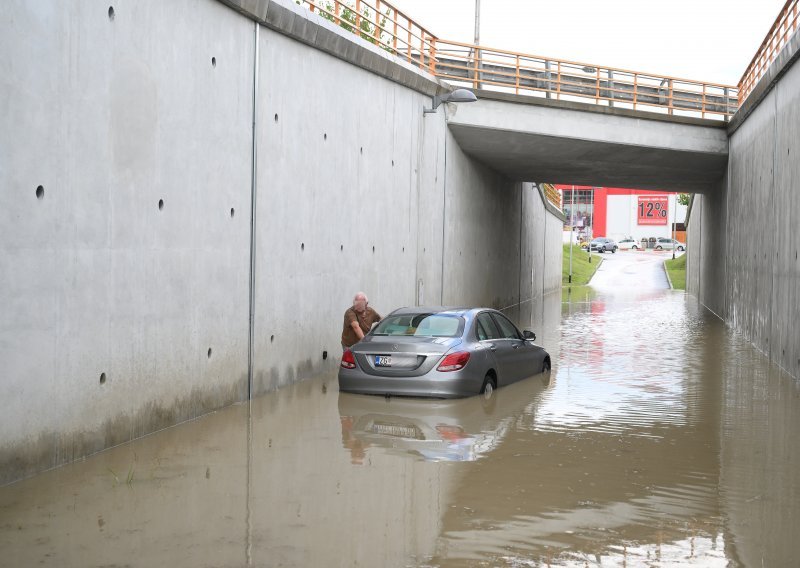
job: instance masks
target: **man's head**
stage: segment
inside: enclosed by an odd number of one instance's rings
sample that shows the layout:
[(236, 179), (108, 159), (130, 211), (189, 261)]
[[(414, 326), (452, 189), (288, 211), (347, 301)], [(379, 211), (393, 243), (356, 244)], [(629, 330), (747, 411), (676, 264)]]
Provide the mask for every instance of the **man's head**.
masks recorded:
[(365, 311), (368, 303), (368, 298), (363, 292), (359, 292), (355, 294), (353, 301), (353, 308), (355, 311), (360, 313)]

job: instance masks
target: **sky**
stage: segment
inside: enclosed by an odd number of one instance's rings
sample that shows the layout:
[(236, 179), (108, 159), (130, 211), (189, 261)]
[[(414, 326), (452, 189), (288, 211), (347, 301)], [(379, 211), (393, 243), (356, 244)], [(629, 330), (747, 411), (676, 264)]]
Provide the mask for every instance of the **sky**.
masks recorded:
[[(671, 0), (667, 2), (653, 2), (646, 0), (481, 0), (481, 44), (485, 46), (579, 62), (707, 82), (736, 85), (784, 5), (785, 0)], [(475, 0), (388, 0), (399, 9), (439, 38), (468, 43), (473, 42)]]

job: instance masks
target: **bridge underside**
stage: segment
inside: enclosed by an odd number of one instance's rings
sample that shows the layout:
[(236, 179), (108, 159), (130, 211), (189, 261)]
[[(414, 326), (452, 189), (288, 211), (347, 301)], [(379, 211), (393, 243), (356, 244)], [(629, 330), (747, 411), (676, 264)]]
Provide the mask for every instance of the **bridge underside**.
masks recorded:
[(714, 191), (725, 172), (728, 156), (726, 123), (660, 115), (651, 113), (530, 97), (478, 91), (479, 101), (471, 104), (448, 105), (448, 125), (458, 143), (465, 152), (514, 180), (538, 180), (558, 183), (705, 193)]

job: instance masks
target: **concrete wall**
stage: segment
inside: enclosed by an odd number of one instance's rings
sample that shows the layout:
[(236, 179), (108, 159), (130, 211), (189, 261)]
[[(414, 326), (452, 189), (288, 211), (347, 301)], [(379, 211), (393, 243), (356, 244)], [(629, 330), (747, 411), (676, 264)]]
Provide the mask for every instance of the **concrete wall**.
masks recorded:
[[(689, 219), (689, 250), (687, 278), (687, 289), (794, 377), (800, 377), (800, 349), (798, 323), (800, 319), (800, 261), (800, 233), (797, 229), (797, 219), (800, 212), (800, 196), (797, 191), (797, 181), (800, 177), (797, 141), (800, 128), (800, 67), (791, 65), (795, 59), (789, 58), (782, 69), (765, 79), (773, 81), (768, 91), (741, 113), (747, 117), (734, 123), (731, 129), (729, 170), (716, 192), (695, 196)], [(797, 51), (800, 41), (796, 35), (786, 51)]]
[(247, 396), (247, 378), (250, 178), (249, 169), (252, 74), (252, 23), (216, 2), (205, 2), (196, 10), (192, 2), (115, 2), (114, 20), (108, 16), (108, 5), (95, 2), (24, 2), (3, 2), (0, 18), (0, 128), (0, 390), (4, 406), (0, 423), (0, 483), (54, 466), (237, 401)]
[[(285, 29), (259, 28), (257, 43), (254, 21), (218, 2), (115, 1), (113, 19), (108, 4), (12, 1), (0, 11), (0, 103), (0, 156), (0, 364), (0, 394), (7, 403), (0, 422), (0, 483), (8, 482), (247, 398), (251, 308), (253, 394), (264, 392), (337, 366), (342, 315), (356, 290), (366, 290), (379, 312), (417, 303), (482, 304), (505, 308), (560, 286), (560, 219), (547, 211), (535, 186), (513, 182), (464, 155), (447, 128), (447, 104), (432, 116), (421, 113), (438, 87), (435, 80), (407, 65), (390, 63), (385, 53), (301, 10), (288, 0), (272, 1), (265, 22), (274, 28), (276, 15), (284, 14)], [(304, 34), (340, 47), (340, 58), (310, 45)], [(251, 208), (254, 106), (256, 155), (255, 211)]]

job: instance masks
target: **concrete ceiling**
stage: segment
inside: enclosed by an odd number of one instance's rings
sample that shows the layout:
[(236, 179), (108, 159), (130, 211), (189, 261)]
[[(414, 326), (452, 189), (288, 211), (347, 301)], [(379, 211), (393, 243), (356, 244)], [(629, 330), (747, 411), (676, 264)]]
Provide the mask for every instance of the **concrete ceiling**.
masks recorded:
[(513, 180), (704, 193), (713, 191), (725, 173), (728, 156), (728, 140), (725, 124), (717, 121), (691, 119), (584, 104), (493, 93), (479, 92), (479, 102), (446, 106), (449, 129), (464, 152)]

